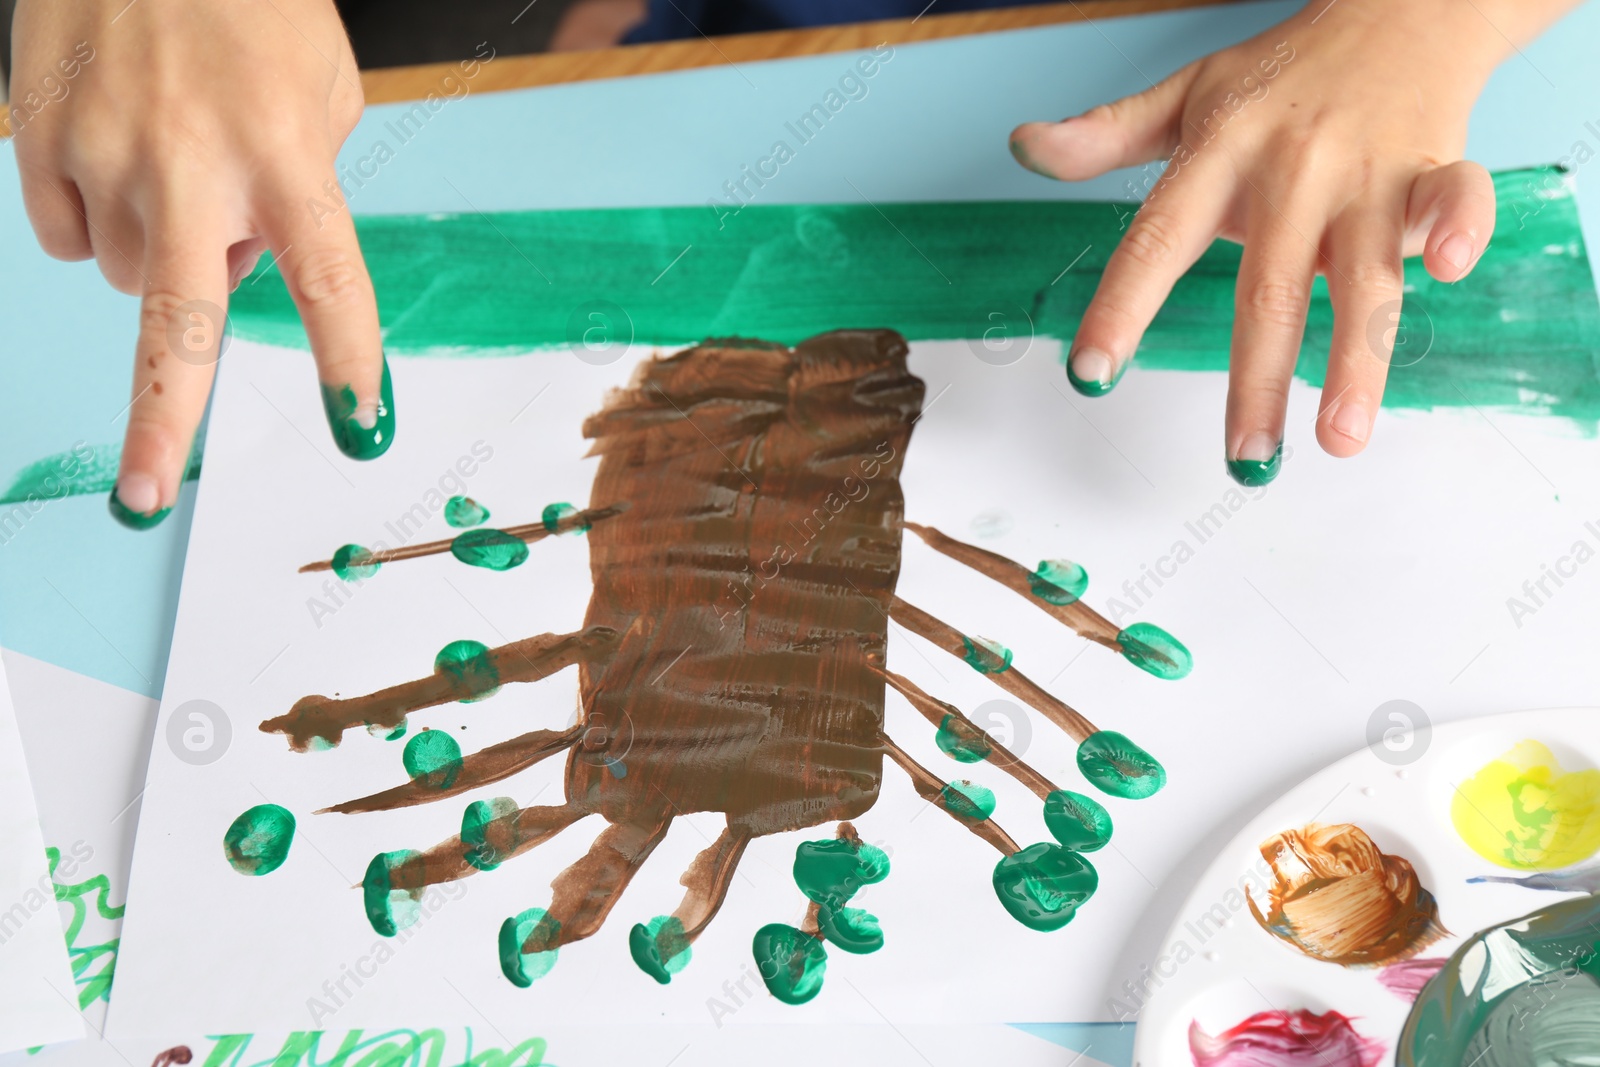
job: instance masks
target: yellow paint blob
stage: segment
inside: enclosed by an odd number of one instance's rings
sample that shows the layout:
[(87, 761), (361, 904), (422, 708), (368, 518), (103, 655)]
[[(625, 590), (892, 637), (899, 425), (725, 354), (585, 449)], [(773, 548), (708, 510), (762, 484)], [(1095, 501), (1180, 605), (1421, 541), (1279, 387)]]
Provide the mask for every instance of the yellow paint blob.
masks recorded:
[(1459, 786), (1450, 806), (1453, 825), (1464, 842), (1483, 858), (1503, 867), (1525, 870), (1550, 870), (1577, 864), (1600, 851), (1600, 769), (1564, 772), (1550, 748), (1539, 742), (1527, 739), (1492, 761)]

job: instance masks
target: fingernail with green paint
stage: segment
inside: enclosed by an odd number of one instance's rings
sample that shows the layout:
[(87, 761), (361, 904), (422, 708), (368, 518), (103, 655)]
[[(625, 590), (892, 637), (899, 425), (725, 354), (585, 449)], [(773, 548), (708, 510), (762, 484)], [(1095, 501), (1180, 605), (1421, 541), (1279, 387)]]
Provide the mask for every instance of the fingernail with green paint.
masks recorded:
[(130, 473), (120, 477), (109, 498), (109, 509), (113, 517), (122, 525), (132, 530), (147, 530), (161, 523), (171, 511), (170, 507), (161, 507), (159, 485), (153, 477), (140, 473)]
[(382, 456), (389, 448), (394, 436), (395, 412), (390, 370), (385, 356), (380, 391), (376, 406), (359, 405), (353, 389), (348, 383), (338, 386), (322, 384), (322, 395), (332, 434), (340, 450), (351, 459), (368, 460)]
[(1241, 445), (1235, 457), (1228, 459), (1226, 464), (1228, 472), (1235, 481), (1246, 487), (1262, 487), (1273, 481), (1280, 471), (1283, 449), (1282, 442), (1263, 432), (1257, 432), (1248, 436)]
[(1103, 396), (1116, 385), (1126, 367), (1127, 360), (1120, 367), (1106, 351), (1090, 346), (1072, 351), (1067, 364), (1067, 376), (1074, 389), (1082, 395), (1093, 397)]

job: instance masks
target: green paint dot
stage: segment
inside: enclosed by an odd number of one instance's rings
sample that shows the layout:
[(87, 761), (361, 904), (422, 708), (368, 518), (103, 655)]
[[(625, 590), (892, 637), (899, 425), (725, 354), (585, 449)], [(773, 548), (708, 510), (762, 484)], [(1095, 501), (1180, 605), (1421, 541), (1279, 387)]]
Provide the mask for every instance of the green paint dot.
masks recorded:
[[(558, 502), (547, 505), (542, 512), (542, 522), (547, 532), (551, 534), (558, 534), (561, 521), (576, 513), (577, 509), (570, 503)], [(574, 528), (570, 532), (576, 534), (587, 533), (591, 527), (588, 523)]]
[(369, 865), (362, 882), (364, 906), (369, 921), (375, 931), (385, 937), (394, 937), (398, 930), (411, 926), (420, 918), (421, 887), (406, 889), (393, 887), (393, 872), (407, 862), (421, 856), (415, 850), (400, 850), (375, 855)]
[(1173, 636), (1158, 626), (1142, 622), (1132, 624), (1118, 634), (1117, 640), (1127, 661), (1157, 677), (1166, 680), (1182, 679), (1191, 671), (1193, 663), (1189, 650)]
[(487, 646), (475, 640), (465, 639), (451, 642), (439, 651), (434, 662), (434, 671), (450, 678), (453, 689), (462, 694), (456, 698), (463, 703), (479, 701), (494, 695), (500, 688), (500, 676), (493, 656)]
[(370, 550), (362, 546), (354, 544), (346, 544), (335, 551), (332, 560), (332, 568), (337, 577), (344, 581), (360, 581), (372, 577), (379, 571), (381, 564)]
[(681, 921), (674, 915), (655, 916), (648, 924), (635, 924), (630, 933), (630, 951), (636, 964), (659, 983), (664, 985), (690, 961), (692, 950)]
[(266, 875), (281, 866), (286, 859), (293, 839), (296, 823), (291, 812), (276, 804), (262, 804), (250, 808), (233, 820), (224, 835), (224, 850), (228, 863), (239, 873), (252, 876)]
[(378, 724), (368, 724), (367, 731), (371, 736), (390, 741), (404, 737), (408, 729), (408, 720), (404, 716), (396, 726), (390, 726)]
[(981, 761), (989, 756), (992, 750), (981, 731), (969, 722), (953, 714), (947, 714), (942, 721), (935, 738), (936, 744), (945, 754), (961, 763), (973, 763)]
[(425, 787), (442, 790), (450, 788), (455, 782), (462, 768), (462, 756), (459, 744), (446, 732), (439, 730), (424, 730), (411, 738), (406, 744), (402, 756), (404, 767), (412, 779)]
[(880, 849), (869, 844), (834, 838), (823, 840), (803, 842), (797, 847), (793, 873), (797, 886), (811, 900), (831, 908), (840, 908), (863, 886), (880, 882), (889, 874), (889, 857)]
[(1159, 791), (1166, 783), (1166, 772), (1160, 763), (1121, 733), (1101, 730), (1091, 735), (1081, 743), (1077, 751), (1077, 762), (1081, 771), (1097, 788), (1111, 795), (1129, 799), (1143, 799)]
[(961, 819), (980, 822), (988, 819), (995, 809), (996, 800), (992, 791), (981, 785), (965, 780), (947, 783), (940, 792), (940, 803), (947, 811)]
[(857, 954), (867, 954), (882, 949), (884, 939), (878, 918), (864, 910), (847, 907), (835, 909), (824, 906), (818, 910), (818, 925), (825, 938), (831, 943), (845, 951)]
[(490, 516), (489, 510), (470, 497), (462, 496), (453, 496), (446, 504), (444, 511), (445, 520), (451, 527), (462, 528), (478, 526), (487, 521)]
[(1012, 651), (1001, 644), (990, 639), (979, 636), (969, 637), (963, 635), (963, 656), (967, 663), (976, 670), (985, 674), (996, 674), (1005, 672), (1012, 664)]
[(1058, 929), (1071, 921), (1078, 907), (1092, 896), (1098, 886), (1098, 876), (1092, 865), (1078, 854), (1057, 844), (1046, 842), (1032, 845), (999, 861), (993, 872), (994, 889), (1003, 906), (1015, 919), (1034, 930), (1047, 931)]
[[(521, 988), (527, 988), (537, 979), (547, 974), (556, 963), (559, 948), (555, 945), (562, 925), (540, 908), (532, 908), (504, 921), (499, 932), (498, 945), (502, 971), (507, 979)], [(531, 936), (535, 939), (537, 948), (529, 953), (522, 948)]]
[(451, 544), (451, 553), (459, 560), (470, 565), (496, 571), (506, 571), (522, 564), (529, 556), (528, 546), (522, 540), (498, 529), (483, 528), (470, 530), (456, 537)]
[(1043, 814), (1044, 820), (1053, 837), (1064, 847), (1078, 852), (1089, 852), (1097, 850), (1109, 843), (1113, 830), (1111, 817), (1101, 804), (1088, 796), (1067, 790), (1055, 790), (1045, 798)]
[(798, 1005), (813, 999), (822, 987), (827, 960), (825, 947), (822, 941), (789, 925), (776, 923), (764, 926), (757, 931), (752, 946), (757, 967), (770, 993), (785, 1004)]
[(1087, 589), (1089, 576), (1083, 567), (1069, 560), (1043, 560), (1036, 571), (1029, 574), (1030, 591), (1037, 597), (1049, 603), (1061, 606), (1069, 605), (1078, 601)]
[(486, 871), (494, 869), (508, 857), (487, 840), (488, 827), (498, 819), (512, 815), (520, 808), (514, 799), (503, 797), (498, 797), (488, 801), (475, 801), (469, 804), (463, 815), (460, 837), (464, 845), (463, 858), (475, 868)]

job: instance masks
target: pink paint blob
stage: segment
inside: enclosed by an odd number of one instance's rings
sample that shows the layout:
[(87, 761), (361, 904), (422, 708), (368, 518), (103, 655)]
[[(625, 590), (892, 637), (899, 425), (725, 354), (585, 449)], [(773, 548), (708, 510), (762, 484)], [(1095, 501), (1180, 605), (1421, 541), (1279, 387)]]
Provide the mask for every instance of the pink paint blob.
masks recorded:
[(1385, 988), (1404, 1001), (1413, 1002), (1430, 979), (1449, 962), (1446, 958), (1430, 958), (1406, 960), (1386, 967), (1378, 973), (1378, 979)]
[(1208, 1035), (1193, 1021), (1189, 1031), (1190, 1050), (1196, 1067), (1377, 1067), (1385, 1051), (1382, 1042), (1359, 1035), (1348, 1018), (1333, 1009), (1320, 1016), (1302, 1008), (1292, 1011), (1269, 1011), (1256, 1014), (1217, 1036)]

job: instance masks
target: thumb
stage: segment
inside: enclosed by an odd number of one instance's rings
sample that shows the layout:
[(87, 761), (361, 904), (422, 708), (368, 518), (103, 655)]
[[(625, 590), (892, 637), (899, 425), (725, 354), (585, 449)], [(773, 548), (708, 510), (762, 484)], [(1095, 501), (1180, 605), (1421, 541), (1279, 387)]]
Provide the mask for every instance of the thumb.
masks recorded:
[(1180, 122), (1185, 100), (1200, 68), (1194, 62), (1147, 90), (1092, 109), (1057, 123), (1029, 122), (1011, 132), (1010, 151), (1023, 166), (1045, 176), (1068, 181), (1086, 180), (1114, 169), (1166, 158), (1175, 150), (1180, 139)]

